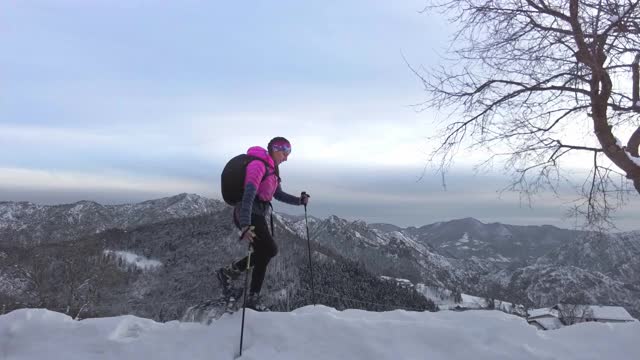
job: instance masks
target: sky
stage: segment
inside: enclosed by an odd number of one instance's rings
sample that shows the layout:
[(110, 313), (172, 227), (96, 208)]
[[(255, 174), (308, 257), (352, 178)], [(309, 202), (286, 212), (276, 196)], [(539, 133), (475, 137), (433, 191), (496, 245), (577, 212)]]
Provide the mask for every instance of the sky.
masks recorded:
[[(305, 190), (313, 197), (308, 209), (316, 216), (338, 215), (343, 218), (415, 226), (464, 217), (510, 224), (549, 224), (571, 228), (580, 222), (563, 216), (574, 195), (568, 193), (558, 199), (545, 192), (531, 205), (516, 194), (498, 193), (510, 180), (500, 172), (474, 174), (471, 164), (483, 154), (462, 154), (443, 185), (442, 178), (427, 163), (437, 113), (429, 109), (417, 112), (415, 106), (425, 100), (421, 82), (408, 66), (437, 66), (449, 45), (452, 29), (440, 15), (422, 12), (425, 1), (339, 0), (222, 2), (218, 1), (77, 0), (29, 1), (7, 0), (0, 5), (0, 127), (0, 201), (30, 201), (43, 204), (69, 203), (87, 199), (107, 204), (130, 203), (187, 192), (220, 199), (219, 177), (226, 160), (254, 145), (265, 146), (271, 137), (284, 136), (292, 142), (293, 152), (282, 168), (284, 190), (296, 195)], [(622, 230), (637, 229), (634, 218), (640, 208), (635, 194), (632, 201), (615, 216), (616, 225)], [(275, 205), (277, 210), (296, 214), (302, 210)]]
[(538, 330), (523, 318), (494, 310), (464, 311), (415, 312), (400, 310), (385, 312), (370, 312), (359, 310), (340, 311), (321, 305), (311, 305), (288, 312), (259, 313), (249, 309), (246, 314), (241, 358), (239, 355), (242, 312), (224, 316), (208, 325), (175, 321), (160, 323), (131, 315), (75, 321), (67, 315), (43, 309), (21, 309), (0, 316), (0, 356), (8, 360), (61, 359), (71, 360), (116, 359), (130, 360), (155, 359), (229, 360), (234, 359), (310, 359), (349, 359), (358, 360), (381, 359), (480, 360), (533, 360), (540, 359), (593, 360), (608, 359), (631, 360), (640, 358), (640, 323), (584, 323), (549, 331)]

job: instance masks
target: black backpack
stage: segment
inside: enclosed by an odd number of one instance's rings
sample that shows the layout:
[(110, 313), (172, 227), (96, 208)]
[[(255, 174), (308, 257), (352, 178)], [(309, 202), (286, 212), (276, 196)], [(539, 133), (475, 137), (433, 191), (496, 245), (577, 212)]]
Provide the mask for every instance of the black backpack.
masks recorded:
[(242, 201), (247, 165), (252, 161), (257, 160), (263, 162), (265, 165), (266, 170), (263, 179), (272, 174), (269, 170), (271, 167), (266, 161), (258, 157), (245, 154), (241, 154), (228, 161), (223, 170), (221, 176), (221, 190), (224, 201), (228, 204), (233, 206)]

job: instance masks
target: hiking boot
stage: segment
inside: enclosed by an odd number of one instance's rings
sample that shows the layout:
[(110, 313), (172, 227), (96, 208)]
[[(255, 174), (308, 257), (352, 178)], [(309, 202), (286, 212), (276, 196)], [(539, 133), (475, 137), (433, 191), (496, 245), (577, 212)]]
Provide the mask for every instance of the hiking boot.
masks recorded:
[(216, 275), (222, 287), (226, 291), (230, 290), (231, 285), (231, 281), (238, 279), (243, 272), (235, 268), (234, 264), (221, 268), (216, 271)]
[(246, 301), (246, 307), (254, 310), (260, 312), (264, 312), (269, 311), (269, 308), (265, 305), (264, 305), (262, 301), (262, 297), (259, 294), (255, 293), (250, 293), (247, 298)]

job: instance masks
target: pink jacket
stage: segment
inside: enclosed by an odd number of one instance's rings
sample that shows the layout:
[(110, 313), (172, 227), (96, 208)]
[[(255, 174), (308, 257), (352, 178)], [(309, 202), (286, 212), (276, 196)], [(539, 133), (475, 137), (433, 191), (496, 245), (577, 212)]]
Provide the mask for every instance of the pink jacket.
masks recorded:
[[(265, 169), (265, 165), (262, 161), (254, 160), (247, 165), (244, 185), (246, 189), (247, 184), (253, 184), (257, 191), (256, 197), (262, 201), (268, 202), (272, 201), (275, 192), (276, 192), (279, 182), (275, 172), (275, 165), (273, 160), (266, 149), (258, 146), (250, 147), (246, 154), (254, 156), (262, 159), (270, 165), (269, 169)], [(266, 170), (269, 175), (263, 180)]]
[(234, 214), (234, 218), (239, 229), (251, 224), (251, 215), (255, 214), (264, 216), (268, 212), (269, 204), (273, 198), (291, 205), (301, 205), (301, 198), (285, 193), (280, 186), (280, 181), (275, 172), (275, 164), (268, 151), (261, 147), (255, 146), (248, 149), (247, 154), (262, 159), (263, 161), (257, 160), (251, 161), (246, 168), (243, 199), (236, 207)]

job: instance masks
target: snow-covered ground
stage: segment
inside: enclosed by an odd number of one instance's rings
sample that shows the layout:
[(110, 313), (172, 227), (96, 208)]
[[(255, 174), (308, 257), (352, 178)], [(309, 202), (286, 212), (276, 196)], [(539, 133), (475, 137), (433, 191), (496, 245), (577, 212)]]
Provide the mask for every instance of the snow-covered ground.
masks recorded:
[(149, 259), (144, 256), (135, 254), (127, 251), (122, 251), (104, 250), (105, 255), (113, 255), (118, 258), (122, 260), (127, 264), (131, 265), (143, 270), (150, 270), (162, 266), (161, 262), (157, 260)]
[[(258, 313), (247, 309), (242, 359), (310, 359), (388, 359), (471, 360), (525, 359), (599, 360), (603, 359), (640, 360), (640, 322), (614, 324), (584, 323), (553, 331), (541, 331), (527, 324), (524, 319), (498, 311), (436, 312), (409, 312), (400, 310), (380, 313), (357, 310), (340, 311), (320, 305), (304, 307), (288, 313)], [(233, 359), (238, 356), (241, 313), (225, 316), (208, 326), (196, 323), (182, 323), (177, 321), (161, 323), (132, 316), (124, 316), (76, 321), (65, 315), (41, 309), (22, 309), (0, 316), (0, 360), (64, 359), (69, 360), (114, 359), (188, 359), (192, 360)]]
[[(431, 300), (438, 306), (439, 310), (451, 310), (459, 307), (465, 309), (487, 309), (487, 300), (484, 298), (462, 293), (461, 298), (462, 302), (456, 303), (453, 298), (452, 291), (442, 288), (429, 286), (419, 283), (415, 286), (416, 290), (427, 298)], [(512, 303), (507, 302), (496, 299), (494, 302), (494, 309), (509, 313), (516, 313), (525, 316), (526, 312), (522, 306), (517, 306), (514, 309)], [(395, 279), (398, 283), (402, 283), (400, 279)]]

